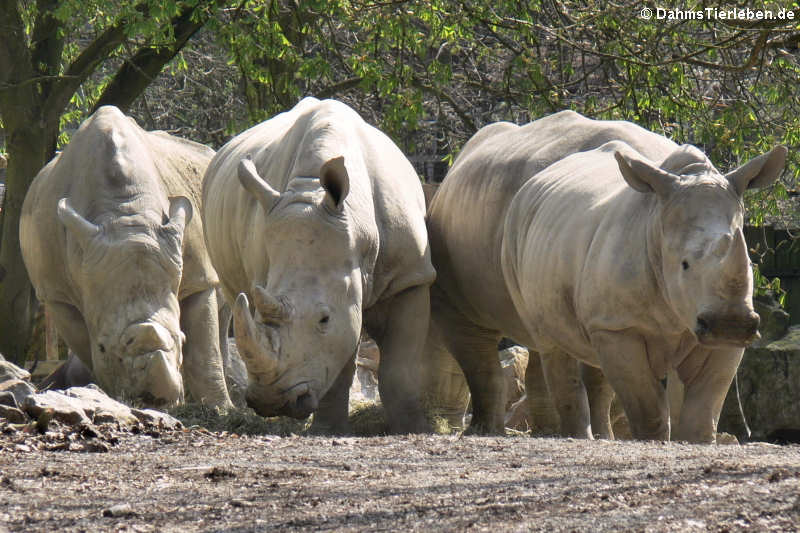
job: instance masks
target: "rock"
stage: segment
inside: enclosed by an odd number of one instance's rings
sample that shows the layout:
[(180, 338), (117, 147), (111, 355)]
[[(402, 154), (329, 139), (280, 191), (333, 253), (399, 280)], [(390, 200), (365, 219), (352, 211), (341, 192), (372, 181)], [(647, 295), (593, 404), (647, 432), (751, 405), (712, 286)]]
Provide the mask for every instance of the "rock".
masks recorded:
[(18, 379), (10, 379), (0, 383), (0, 394), (7, 392), (11, 393), (14, 397), (17, 405), (22, 405), (23, 401), (29, 397), (34, 395), (36, 391), (32, 385), (26, 381)]
[(506, 428), (519, 431), (527, 431), (531, 429), (530, 422), (530, 413), (528, 403), (527, 395), (523, 395), (515, 402), (511, 406), (507, 411), (504, 421), (504, 424)]
[(772, 434), (800, 430), (800, 325), (789, 327), (784, 337), (759, 347), (751, 347), (746, 350), (738, 371), (739, 393), (745, 417), (752, 431), (752, 435), (748, 438), (738, 407), (735, 381), (728, 394), (719, 423), (719, 431), (724, 431), (737, 436), (741, 440), (751, 440), (768, 439)]
[(3, 391), (0, 395), (0, 405), (2, 405), (11, 407), (18, 408), (17, 402), (12, 392), (8, 391)]
[(4, 419), (11, 423), (16, 423), (16, 424), (28, 422), (29, 420), (27, 416), (20, 410), (14, 407), (4, 405), (0, 405), (0, 418)]
[(790, 322), (790, 316), (779, 304), (772, 294), (755, 296), (753, 302), (755, 310), (760, 317), (759, 330), (761, 338), (753, 344), (753, 347), (759, 347), (764, 346), (784, 336), (788, 330)]
[(135, 514), (130, 504), (124, 503), (107, 508), (102, 511), (102, 515), (105, 517), (127, 517), (132, 516)]
[(30, 381), (31, 377), (30, 373), (26, 370), (17, 366), (10, 362), (4, 360), (0, 360), (0, 383), (12, 379), (16, 379), (26, 381)]
[(135, 409), (135, 408), (130, 411), (141, 423), (156, 426), (163, 429), (180, 429), (184, 427), (181, 422), (172, 416), (162, 412), (151, 409)]
[(91, 420), (83, 409), (84, 405), (81, 400), (56, 391), (47, 391), (29, 396), (21, 403), (24, 410), (33, 418), (37, 418), (44, 410), (49, 408), (53, 409), (55, 419), (67, 425), (86, 424), (90, 424)]
[(377, 373), (380, 361), (380, 352), (378, 347), (374, 340), (364, 335), (361, 340), (356, 360), (356, 370), (350, 392), (350, 399), (352, 403), (371, 402), (379, 402), (378, 382)]
[(91, 421), (96, 424), (117, 422), (122, 425), (129, 426), (137, 423), (138, 419), (132, 412), (131, 408), (111, 398), (95, 385), (91, 384), (84, 387), (72, 387), (63, 391), (67, 397), (74, 398), (80, 401), (80, 405), (84, 412)]
[(513, 404), (517, 403), (521, 397), (525, 394), (525, 373), (527, 368), (529, 357), (529, 353), (527, 349), (521, 346), (516, 345), (505, 348), (499, 352), (499, 356), (502, 368), (504, 373), (506, 386), (506, 412), (510, 410)]

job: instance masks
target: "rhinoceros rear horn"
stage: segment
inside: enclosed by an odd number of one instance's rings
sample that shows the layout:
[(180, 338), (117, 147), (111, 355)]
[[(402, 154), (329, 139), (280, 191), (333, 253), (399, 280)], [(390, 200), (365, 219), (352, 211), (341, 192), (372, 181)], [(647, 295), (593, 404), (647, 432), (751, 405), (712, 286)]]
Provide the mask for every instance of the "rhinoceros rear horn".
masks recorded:
[(787, 146), (779, 145), (770, 151), (755, 158), (738, 168), (728, 173), (726, 176), (735, 187), (737, 192), (742, 195), (747, 188), (763, 188), (769, 186), (778, 178), (783, 171), (785, 164), (788, 151)]
[(635, 190), (645, 193), (655, 193), (663, 197), (667, 197), (680, 181), (680, 177), (660, 168), (632, 151), (615, 151), (614, 155), (624, 179)]
[(63, 198), (58, 201), (57, 212), (58, 218), (71, 234), (80, 242), (81, 246), (85, 247), (86, 243), (100, 232), (100, 227), (87, 220), (70, 206), (67, 198)]
[(185, 196), (178, 196), (176, 197), (170, 198), (169, 215), (169, 219), (168, 224), (174, 227), (182, 234), (186, 226), (192, 218), (193, 214), (193, 208), (190, 201)]
[(254, 298), (254, 305), (263, 319), (280, 322), (288, 317), (288, 311), (282, 302), (277, 298), (271, 295), (263, 288), (255, 285), (253, 294)]
[(330, 207), (336, 210), (341, 210), (345, 199), (349, 192), (349, 175), (345, 166), (344, 157), (340, 156), (331, 159), (322, 165), (320, 172), (320, 180), (321, 184), (326, 191), (326, 201)]
[(265, 212), (269, 213), (280, 197), (282, 195), (273, 188), (264, 180), (259, 176), (256, 167), (248, 154), (248, 157), (241, 160), (238, 166), (238, 178), (243, 187), (258, 200)]

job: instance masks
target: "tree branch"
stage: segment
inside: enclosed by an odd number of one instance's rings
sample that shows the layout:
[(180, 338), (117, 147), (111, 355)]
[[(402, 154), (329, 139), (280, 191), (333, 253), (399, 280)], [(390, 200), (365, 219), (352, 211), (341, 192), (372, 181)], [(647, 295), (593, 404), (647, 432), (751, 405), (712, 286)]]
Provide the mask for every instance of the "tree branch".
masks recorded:
[(447, 102), (468, 129), (470, 134), (475, 133), (478, 129), (475, 123), (465, 110), (461, 108), (452, 96), (439, 88), (429, 85), (415, 76), (412, 79), (413, 84), (422, 90), (430, 93)]
[[(161, 71), (166, 64), (183, 48), (188, 41), (208, 21), (208, 15), (203, 12), (204, 3), (196, 6), (188, 6), (178, 15), (171, 20), (172, 31), (175, 39), (169, 45), (159, 46), (144, 46), (122, 65), (114, 77), (95, 104), (92, 111), (104, 105), (115, 105), (125, 111)], [(210, 5), (215, 2), (206, 2)]]
[(316, 97), (322, 99), (331, 97), (355, 87), (362, 82), (363, 78), (359, 77), (353, 77), (331, 85), (317, 92)]
[(47, 99), (43, 116), (54, 116), (59, 117), (77, 89), (114, 50), (121, 45), (125, 37), (124, 27), (127, 21), (121, 20), (108, 28), (85, 48), (66, 70), (59, 83), (54, 84), (51, 93)]

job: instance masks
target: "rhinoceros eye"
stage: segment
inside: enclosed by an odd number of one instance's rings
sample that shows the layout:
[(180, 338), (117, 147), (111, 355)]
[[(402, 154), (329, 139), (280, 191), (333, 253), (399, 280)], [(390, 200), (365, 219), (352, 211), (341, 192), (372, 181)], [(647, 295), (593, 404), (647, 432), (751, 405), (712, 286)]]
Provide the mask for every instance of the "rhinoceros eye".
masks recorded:
[(688, 270), (689, 268), (689, 263), (685, 260), (683, 261), (682, 262), (682, 266), (683, 270)]
[(329, 323), (330, 319), (331, 318), (327, 315), (325, 315), (319, 320), (319, 324), (321, 325), (325, 325)]
[(99, 344), (99, 350), (101, 353), (105, 353), (105, 346), (103, 344)]

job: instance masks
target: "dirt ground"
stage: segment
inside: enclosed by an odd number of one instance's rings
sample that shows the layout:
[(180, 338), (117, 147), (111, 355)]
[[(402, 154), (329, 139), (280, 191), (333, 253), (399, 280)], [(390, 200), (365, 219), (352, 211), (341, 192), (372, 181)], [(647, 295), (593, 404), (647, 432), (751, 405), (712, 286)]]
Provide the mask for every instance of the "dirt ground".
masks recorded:
[(367, 437), (243, 436), (198, 430), (122, 432), (107, 426), (81, 432), (24, 433), (19, 430), (0, 433), (0, 531), (372, 531), (621, 531), (674, 531), (797, 530), (800, 526), (800, 446), (763, 444), (716, 446), (507, 437), (425, 436)]

